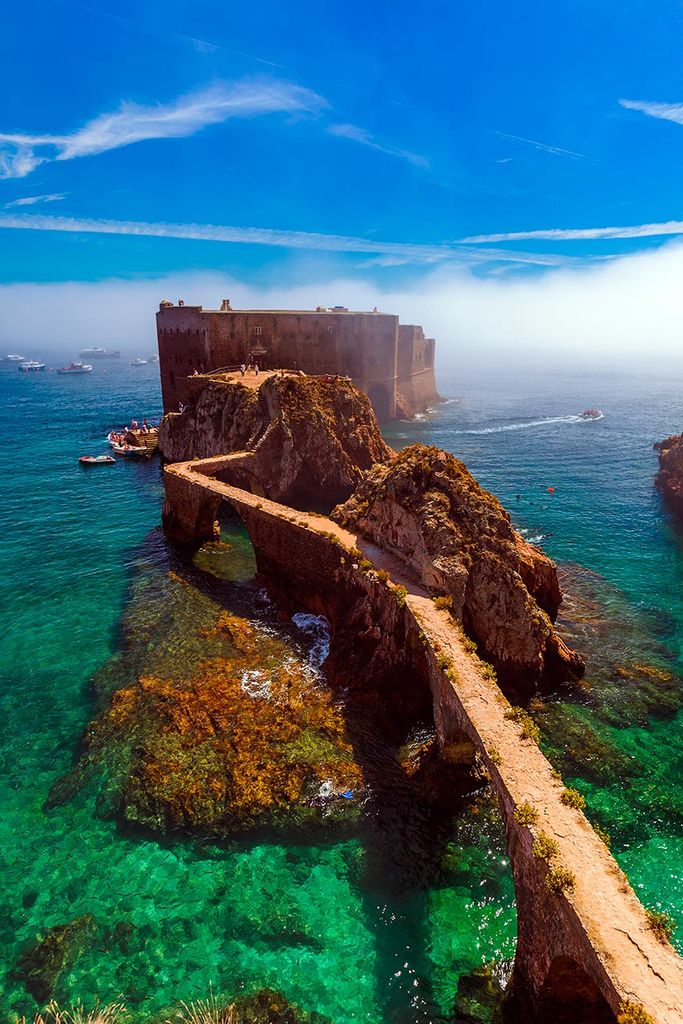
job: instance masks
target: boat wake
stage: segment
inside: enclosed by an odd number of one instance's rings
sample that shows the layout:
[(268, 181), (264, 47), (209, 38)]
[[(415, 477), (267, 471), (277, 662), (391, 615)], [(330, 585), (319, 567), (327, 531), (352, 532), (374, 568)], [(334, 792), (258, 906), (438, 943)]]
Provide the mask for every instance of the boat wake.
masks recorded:
[(557, 424), (571, 424), (593, 422), (603, 418), (603, 413), (589, 418), (575, 414), (560, 416), (548, 417), (496, 426), (458, 430), (453, 433), (472, 435), (483, 435), (520, 430)]

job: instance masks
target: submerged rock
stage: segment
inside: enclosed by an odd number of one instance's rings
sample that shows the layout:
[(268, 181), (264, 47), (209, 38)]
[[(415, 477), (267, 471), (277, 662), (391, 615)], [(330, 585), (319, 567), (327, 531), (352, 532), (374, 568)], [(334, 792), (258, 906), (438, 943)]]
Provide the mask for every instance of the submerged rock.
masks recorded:
[(180, 680), (141, 675), (134, 684), (115, 691), (107, 708), (93, 721), (84, 739), (85, 751), (75, 771), (57, 784), (52, 795), (52, 806), (96, 776), (101, 777), (99, 811), (160, 832), (179, 830), (226, 836), (268, 826), (300, 824), (336, 816), (358, 805), (352, 798), (363, 785), (362, 774), (354, 762), (342, 712), (308, 666), (278, 652), (279, 663), (270, 666), (261, 649), (263, 637), (246, 619), (222, 612), (210, 633), (226, 634), (237, 653), (233, 657), (208, 659), (192, 677)]
[(503, 1006), (504, 988), (499, 978), (490, 965), (484, 965), (460, 977), (454, 1007), (454, 1014), (451, 1024), (503, 1024)]
[(314, 1011), (310, 1013), (305, 1012), (287, 1001), (281, 993), (270, 989), (262, 989), (253, 995), (240, 997), (233, 1002), (236, 1018), (241, 1024), (331, 1024), (328, 1018)]
[(76, 962), (93, 938), (96, 930), (94, 918), (87, 914), (78, 917), (70, 922), (49, 928), (30, 946), (19, 957), (13, 972), (14, 977), (22, 981), (28, 991), (38, 1003), (43, 1004), (51, 999), (62, 974)]
[(552, 626), (562, 599), (555, 565), (542, 551), (527, 542), (513, 529), (509, 515), (494, 496), (482, 489), (463, 463), (437, 448), (413, 444), (387, 464), (373, 467), (348, 501), (334, 510), (333, 517), (340, 523), (359, 530), (372, 541), (403, 559), (418, 581), (436, 594), (451, 598), (453, 612), (479, 646), (483, 656), (494, 663), (503, 683), (527, 695), (541, 679), (554, 682), (579, 678), (585, 668), (582, 659), (563, 642)]
[(335, 377), (312, 377), (288, 374), (266, 378), (258, 389), (230, 380), (208, 382), (193, 405), (183, 413), (167, 415), (160, 428), (159, 449), (167, 461), (180, 461), (242, 451), (252, 451), (254, 456), (249, 468), (263, 494), (274, 500), (292, 502), (323, 500), (332, 504), (347, 497), (367, 470), (375, 463), (388, 461), (392, 453), (382, 438), (369, 398), (348, 380)]

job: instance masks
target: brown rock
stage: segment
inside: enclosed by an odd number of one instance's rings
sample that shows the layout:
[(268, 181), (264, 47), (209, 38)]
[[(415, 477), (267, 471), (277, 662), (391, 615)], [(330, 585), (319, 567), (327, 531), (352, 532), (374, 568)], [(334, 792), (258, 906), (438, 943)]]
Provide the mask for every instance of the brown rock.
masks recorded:
[(677, 518), (683, 521), (683, 434), (679, 434), (670, 437), (654, 445), (655, 449), (659, 451), (659, 471), (656, 477), (656, 486), (660, 491), (667, 505)]
[(360, 529), (369, 539), (402, 558), (423, 586), (452, 599), (453, 613), (480, 647), (482, 656), (493, 662), (505, 683), (528, 694), (542, 678), (555, 681), (580, 677), (584, 667), (581, 658), (566, 646), (552, 627), (561, 599), (555, 564), (537, 548), (525, 542), (512, 526), (509, 515), (495, 497), (481, 488), (462, 462), (439, 449), (413, 444), (387, 464), (374, 467), (347, 502), (332, 513), (340, 523)]
[(369, 398), (344, 378), (273, 375), (264, 379), (258, 390), (234, 380), (208, 382), (197, 398), (195, 405), (184, 412), (167, 416), (160, 427), (159, 444), (162, 455), (169, 461), (180, 461), (242, 451), (254, 452), (249, 470), (264, 495), (275, 500), (296, 503), (325, 500), (332, 504), (348, 497), (367, 469), (390, 458), (391, 451), (383, 440)]

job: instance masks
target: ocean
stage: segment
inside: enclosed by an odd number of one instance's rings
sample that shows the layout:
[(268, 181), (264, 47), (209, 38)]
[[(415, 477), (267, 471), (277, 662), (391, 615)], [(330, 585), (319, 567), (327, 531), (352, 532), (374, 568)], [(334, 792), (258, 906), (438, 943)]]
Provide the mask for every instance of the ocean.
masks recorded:
[[(320, 634), (281, 621), (261, 590), (247, 538), (235, 523), (223, 526), (231, 550), (190, 559), (168, 549), (159, 527), (163, 489), (158, 461), (81, 469), (77, 456), (105, 452), (110, 427), (161, 413), (157, 366), (130, 367), (125, 359), (99, 362), (89, 376), (25, 375), (9, 364), (0, 366), (1, 593), (4, 616), (0, 657), (1, 864), (0, 1021), (34, 1013), (40, 1003), (27, 988), (22, 956), (44, 930), (90, 915), (90, 938), (54, 980), (51, 992), (61, 1003), (124, 1000), (136, 1021), (165, 1018), (177, 1002), (271, 986), (306, 1011), (318, 1011), (336, 1024), (445, 1024), (451, 1017), (458, 978), (487, 962), (504, 976), (515, 950), (514, 896), (500, 820), (485, 790), (438, 821), (388, 779), (375, 785), (353, 827), (307, 836), (278, 833), (230, 842), (136, 833), (102, 811), (101, 793), (86, 787), (58, 806), (44, 806), (54, 783), (75, 764), (84, 731), (98, 710), (96, 681), (116, 676), (123, 651), (140, 665), (171, 660), (180, 672), (199, 663), (184, 627), (217, 616), (216, 579), (222, 604), (253, 620), (262, 632), (265, 656), (296, 659), (322, 687)], [(560, 563), (568, 593), (563, 628), (588, 659), (585, 686), (546, 697), (534, 707), (548, 755), (586, 797), (589, 816), (611, 834), (613, 851), (646, 906), (680, 916), (683, 899), (683, 833), (680, 640), (683, 635), (682, 545), (653, 488), (656, 459), (653, 442), (681, 429), (683, 374), (494, 372), (489, 370), (440, 376), (439, 387), (447, 401), (415, 422), (394, 424), (386, 432), (391, 444), (430, 443), (454, 452), (510, 510), (518, 527)], [(384, 737), (376, 736), (377, 778), (393, 756)], [(589, 405), (601, 408), (604, 418), (585, 422), (576, 415)]]

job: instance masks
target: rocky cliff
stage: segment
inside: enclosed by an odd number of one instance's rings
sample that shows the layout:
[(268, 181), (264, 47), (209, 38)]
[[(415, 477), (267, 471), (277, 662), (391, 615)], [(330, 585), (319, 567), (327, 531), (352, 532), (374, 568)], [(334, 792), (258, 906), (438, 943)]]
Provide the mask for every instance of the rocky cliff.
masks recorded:
[(363, 475), (373, 464), (386, 462), (392, 453), (383, 440), (369, 398), (346, 379), (288, 374), (265, 377), (259, 387), (233, 379), (209, 381), (186, 412), (166, 416), (159, 431), (159, 448), (165, 460), (174, 462), (242, 451), (252, 451), (251, 471), (263, 494), (275, 500), (293, 503), (327, 501), (331, 505), (348, 497)]
[(479, 646), (481, 655), (494, 664), (504, 684), (527, 696), (541, 680), (558, 681), (580, 677), (584, 667), (581, 658), (563, 643), (553, 626), (561, 599), (555, 564), (537, 548), (525, 542), (513, 528), (509, 516), (497, 499), (481, 488), (462, 462), (436, 448), (413, 444), (386, 464), (373, 467), (347, 502), (336, 509), (332, 517), (345, 526), (357, 529), (374, 542), (405, 561), (418, 580), (435, 594), (450, 599), (453, 615), (461, 621), (468, 634)]
[(671, 510), (679, 519), (683, 520), (683, 433), (669, 437), (653, 446), (659, 451), (659, 472), (656, 478), (656, 486), (661, 492), (666, 503)]

